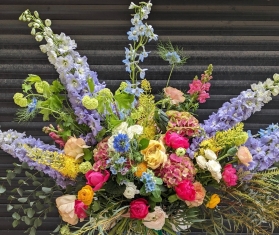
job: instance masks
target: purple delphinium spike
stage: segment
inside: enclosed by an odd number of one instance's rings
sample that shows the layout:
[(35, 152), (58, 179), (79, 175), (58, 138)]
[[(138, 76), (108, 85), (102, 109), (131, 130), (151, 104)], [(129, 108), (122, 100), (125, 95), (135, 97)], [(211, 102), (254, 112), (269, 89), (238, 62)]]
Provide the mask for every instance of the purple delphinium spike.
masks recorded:
[(75, 182), (65, 177), (59, 172), (48, 166), (38, 163), (27, 156), (27, 151), (22, 146), (26, 144), (31, 147), (35, 147), (44, 150), (59, 152), (61, 152), (61, 150), (57, 148), (53, 145), (45, 144), (41, 140), (31, 137), (26, 137), (25, 133), (21, 133), (11, 130), (4, 132), (0, 131), (0, 148), (11, 155), (15, 158), (18, 158), (20, 162), (24, 162), (28, 164), (28, 166), (44, 173), (48, 175), (56, 181), (57, 185), (61, 186), (62, 188), (66, 188), (66, 186), (70, 184), (74, 186)]

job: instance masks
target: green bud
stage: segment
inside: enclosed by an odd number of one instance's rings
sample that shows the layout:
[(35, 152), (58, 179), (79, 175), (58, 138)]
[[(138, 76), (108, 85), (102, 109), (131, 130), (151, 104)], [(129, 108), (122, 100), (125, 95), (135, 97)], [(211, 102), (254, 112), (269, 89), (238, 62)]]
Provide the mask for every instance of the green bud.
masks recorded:
[(34, 11), (34, 14), (36, 18), (39, 18), (39, 13), (36, 11)]
[(28, 22), (32, 20), (30, 19), (32, 18), (28, 17), (26, 19)]
[(275, 73), (273, 76), (274, 81), (279, 81), (279, 74)]
[(177, 156), (184, 156), (186, 154), (186, 150), (184, 148), (180, 147), (176, 149), (176, 152), (175, 152)]
[(51, 20), (50, 19), (46, 19), (45, 21), (45, 25), (48, 27), (52, 26), (51, 25)]
[(36, 35), (35, 39), (37, 39), (35, 40), (39, 42), (43, 40), (43, 36), (41, 35)]
[(39, 24), (41, 23), (41, 20), (40, 19), (36, 19), (35, 22)]
[(37, 23), (33, 23), (33, 27), (35, 28), (39, 28), (41, 26)]
[(32, 27), (33, 26), (33, 22), (29, 22), (31, 23), (28, 23), (28, 27)]
[(26, 17), (24, 15), (22, 18), (23, 21), (26, 21)]
[(19, 18), (20, 21), (24, 20), (23, 19), (22, 13)]
[(32, 28), (31, 33), (31, 35), (35, 35), (36, 33), (36, 32), (35, 28)]
[(235, 147), (230, 148), (227, 152), (227, 155), (232, 156), (234, 156), (236, 153), (238, 149)]
[(81, 173), (85, 174), (90, 170), (92, 169), (92, 164), (88, 161), (84, 161), (86, 162), (82, 162), (79, 166), (79, 169)]

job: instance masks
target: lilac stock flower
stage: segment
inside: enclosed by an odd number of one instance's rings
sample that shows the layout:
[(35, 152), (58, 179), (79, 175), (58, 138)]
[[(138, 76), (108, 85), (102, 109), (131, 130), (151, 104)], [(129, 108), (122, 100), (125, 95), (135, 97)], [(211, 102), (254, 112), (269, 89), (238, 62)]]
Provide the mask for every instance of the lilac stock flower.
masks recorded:
[(25, 143), (26, 144), (31, 147), (39, 148), (45, 151), (61, 152), (61, 150), (57, 148), (53, 145), (49, 145), (44, 143), (40, 140), (32, 137), (26, 137), (25, 133), (19, 133), (13, 130), (9, 130), (5, 132), (0, 131), (0, 148), (11, 155), (15, 158), (18, 158), (20, 162), (24, 162), (28, 164), (28, 166), (44, 173), (48, 175), (55, 180), (57, 184), (63, 188), (70, 184), (73, 185), (75, 182), (65, 177), (59, 172), (48, 166), (40, 164), (33, 160), (28, 157), (28, 153), (26, 149), (22, 147)]

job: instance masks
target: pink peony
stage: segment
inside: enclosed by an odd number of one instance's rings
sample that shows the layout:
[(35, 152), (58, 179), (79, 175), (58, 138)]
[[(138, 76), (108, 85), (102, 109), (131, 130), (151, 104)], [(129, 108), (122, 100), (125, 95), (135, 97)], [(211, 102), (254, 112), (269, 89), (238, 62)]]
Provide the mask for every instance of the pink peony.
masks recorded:
[(79, 200), (75, 200), (75, 205), (74, 207), (75, 213), (78, 217), (79, 218), (80, 218), (82, 223), (83, 219), (87, 217), (87, 215), (86, 211), (88, 208), (88, 206), (83, 203), (83, 202)]
[(180, 104), (178, 103), (183, 103), (185, 100), (184, 93), (177, 89), (172, 87), (167, 87), (165, 88), (164, 89), (165, 95), (171, 99), (171, 103), (175, 105)]
[(195, 198), (195, 200), (193, 201), (185, 201), (188, 207), (197, 207), (201, 205), (203, 203), (206, 192), (206, 191), (202, 185), (201, 183), (196, 181), (196, 182), (193, 183), (195, 191), (196, 191)]
[(167, 131), (165, 135), (164, 140), (166, 144), (166, 145), (174, 149), (181, 148), (179, 147), (187, 149), (190, 146), (189, 141), (188, 139), (174, 132), (168, 131)]
[(233, 168), (232, 164), (227, 164), (224, 168), (224, 170), (222, 174), (223, 179), (226, 185), (227, 186), (229, 187), (237, 185), (237, 180), (238, 178), (236, 174), (236, 170), (237, 169)]
[(196, 196), (196, 191), (193, 184), (190, 180), (184, 180), (178, 184), (175, 188), (175, 193), (176, 191), (177, 196), (183, 200), (190, 201), (194, 201)]
[(96, 191), (100, 189), (103, 185), (109, 178), (110, 177), (110, 173), (106, 170), (102, 171), (105, 173), (98, 172), (91, 170), (89, 170), (85, 175), (85, 176), (87, 180), (87, 184), (91, 186), (92, 186), (93, 190)]
[(143, 198), (138, 198), (140, 199), (133, 200), (130, 204), (130, 218), (141, 219), (145, 218), (147, 216), (148, 212), (149, 205), (148, 204), (147, 200)]

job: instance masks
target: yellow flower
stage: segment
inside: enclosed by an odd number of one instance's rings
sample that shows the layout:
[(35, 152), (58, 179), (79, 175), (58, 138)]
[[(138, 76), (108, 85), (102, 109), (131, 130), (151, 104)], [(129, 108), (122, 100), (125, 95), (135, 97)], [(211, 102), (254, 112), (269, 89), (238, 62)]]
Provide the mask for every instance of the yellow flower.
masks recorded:
[(210, 199), (210, 201), (206, 204), (206, 208), (207, 207), (211, 209), (213, 209), (220, 203), (220, 199), (219, 195), (215, 194), (213, 194)]
[(137, 167), (137, 171), (135, 172), (135, 176), (139, 178), (142, 176), (143, 172), (146, 172), (147, 168), (147, 163), (146, 162), (142, 162), (138, 164)]
[(92, 202), (94, 196), (94, 192), (91, 186), (89, 185), (87, 185), (82, 188), (82, 189), (78, 191), (78, 200), (82, 201), (85, 205), (90, 205)]
[(167, 156), (165, 152), (165, 147), (158, 141), (154, 140), (150, 140), (149, 144), (147, 148), (141, 151), (141, 152), (144, 156), (144, 161), (147, 162), (147, 166), (153, 169), (155, 169), (159, 167), (160, 165), (164, 164), (167, 160)]

